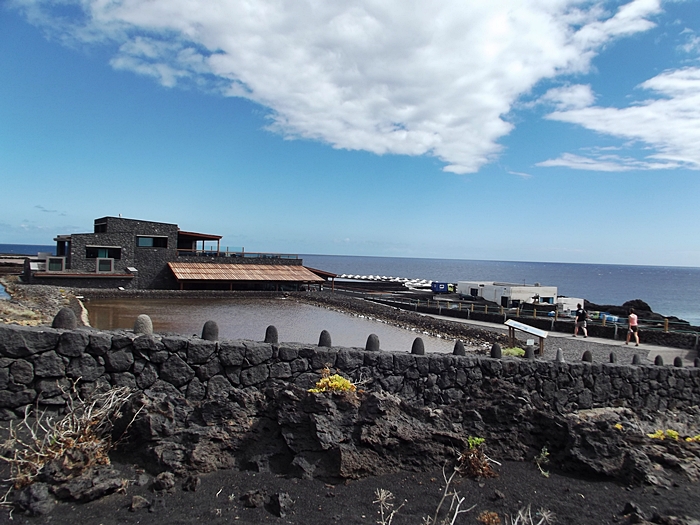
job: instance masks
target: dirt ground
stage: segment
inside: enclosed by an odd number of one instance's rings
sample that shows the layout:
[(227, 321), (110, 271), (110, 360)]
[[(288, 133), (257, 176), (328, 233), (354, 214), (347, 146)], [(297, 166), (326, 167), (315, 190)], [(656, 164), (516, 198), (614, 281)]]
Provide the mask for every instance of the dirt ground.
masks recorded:
[[(156, 493), (149, 488), (153, 478), (133, 466), (117, 464), (129, 482), (123, 493), (117, 493), (89, 503), (60, 503), (47, 515), (30, 517), (1, 510), (0, 523), (37, 525), (116, 524), (184, 525), (193, 523), (224, 524), (262, 524), (326, 525), (336, 523), (359, 525), (382, 523), (375, 493), (377, 489), (390, 490), (394, 496), (394, 509), (401, 505), (391, 523), (395, 525), (421, 525), (424, 517), (433, 516), (445, 487), (442, 470), (438, 468), (431, 472), (407, 472), (335, 484), (314, 480), (289, 479), (268, 473), (228, 470), (202, 475), (195, 491), (184, 491), (180, 480), (171, 492)], [(452, 486), (464, 500), (461, 509), (472, 509), (456, 518), (455, 524), (513, 524), (519, 510), (529, 507), (533, 521), (520, 523), (538, 523), (542, 518), (537, 514), (542, 508), (554, 514), (551, 523), (578, 525), (644, 523), (624, 514), (635, 505), (649, 521), (656, 515), (686, 517), (683, 521), (665, 521), (658, 519), (653, 523), (700, 524), (700, 499), (697, 495), (699, 484), (680, 482), (669, 490), (650, 487), (627, 488), (610, 481), (583, 479), (554, 472), (545, 478), (534, 463), (504, 462), (495, 466), (499, 477), (479, 480), (456, 478)], [(280, 518), (270, 502), (258, 508), (246, 506), (241, 496), (254, 490), (269, 498), (284, 493), (293, 500), (285, 516)], [(478, 521), (484, 512), (497, 513), (499, 521)], [(135, 499), (144, 506), (131, 510), (135, 495), (146, 499)]]

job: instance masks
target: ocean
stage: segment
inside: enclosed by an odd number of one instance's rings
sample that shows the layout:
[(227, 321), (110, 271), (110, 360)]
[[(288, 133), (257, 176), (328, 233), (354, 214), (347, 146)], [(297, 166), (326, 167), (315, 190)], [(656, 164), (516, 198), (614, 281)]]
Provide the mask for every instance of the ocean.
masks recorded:
[(0, 244), (0, 255), (22, 255), (35, 256), (40, 252), (48, 252), (52, 254), (55, 254), (56, 245), (35, 245), (13, 244)]
[(700, 268), (690, 267), (524, 262), (382, 257), (314, 255), (301, 255), (305, 266), (316, 268), (339, 274), (386, 276), (452, 282), (463, 280), (477, 280), (529, 284), (539, 283), (544, 286), (557, 286), (559, 295), (581, 298), (597, 304), (620, 305), (629, 300), (640, 299), (646, 302), (654, 312), (683, 319), (700, 327)]
[[(668, 316), (675, 316), (700, 327), (700, 268), (691, 267), (525, 262), (359, 256), (344, 256), (305, 254), (300, 256), (306, 266), (340, 274), (389, 276), (452, 282), (463, 280), (477, 280), (557, 286), (559, 295), (582, 298), (594, 303), (620, 305), (629, 300), (640, 299), (649, 304), (653, 311)], [(24, 245), (0, 244), (0, 254), (13, 254), (32, 255), (46, 251), (53, 253), (55, 245)]]

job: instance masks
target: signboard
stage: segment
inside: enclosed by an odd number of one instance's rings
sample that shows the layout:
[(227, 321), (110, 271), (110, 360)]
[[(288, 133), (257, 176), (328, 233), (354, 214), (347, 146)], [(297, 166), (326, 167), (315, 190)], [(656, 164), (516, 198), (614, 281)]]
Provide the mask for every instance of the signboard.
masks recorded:
[(512, 328), (517, 329), (532, 335), (542, 338), (547, 338), (548, 332), (525, 324), (514, 320), (508, 319), (504, 324)]

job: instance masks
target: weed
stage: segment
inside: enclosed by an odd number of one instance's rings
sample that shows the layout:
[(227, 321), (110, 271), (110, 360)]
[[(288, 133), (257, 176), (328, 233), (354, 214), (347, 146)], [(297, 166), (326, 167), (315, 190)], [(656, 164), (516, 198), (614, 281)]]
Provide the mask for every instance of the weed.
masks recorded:
[(489, 464), (489, 459), (484, 453), (481, 447), (485, 441), (484, 438), (469, 436), (467, 440), (468, 444), (468, 448), (458, 456), (457, 465), (454, 469), (462, 475), (477, 478), (497, 477), (498, 475)]
[[(445, 487), (443, 494), (433, 517), (423, 517), (423, 525), (454, 525), (458, 516), (474, 509), (476, 504), (467, 509), (461, 508), (466, 498), (460, 497), (457, 491), (451, 489), (452, 480), (458, 472), (456, 467), (448, 479), (443, 467), (443, 477), (445, 481)], [(443, 505), (448, 498), (450, 499), (450, 506), (446, 515), (441, 521), (437, 521)]]
[(543, 465), (549, 464), (549, 453), (546, 446), (543, 446), (540, 452), (534, 459), (535, 462), (542, 475), (545, 477), (549, 477), (549, 472), (543, 469)]
[(556, 522), (556, 517), (553, 512), (542, 508), (537, 511), (533, 517), (530, 506), (527, 507), (519, 510), (517, 514), (513, 517), (508, 518), (507, 525), (549, 525)]
[[(665, 431), (659, 429), (652, 433), (647, 434), (648, 438), (654, 439), (663, 440), (668, 438), (669, 439), (677, 441), (679, 438), (679, 432), (671, 429), (668, 429)], [(688, 439), (686, 437), (686, 441), (693, 441)]]
[(394, 509), (394, 502), (393, 504), (394, 497), (392, 493), (384, 489), (376, 489), (375, 494), (377, 499), (372, 503), (379, 504), (380, 508), (380, 519), (377, 523), (381, 525), (391, 525), (393, 519), (396, 514), (403, 506), (405, 502)]
[(76, 476), (91, 466), (110, 464), (108, 453), (113, 447), (111, 436), (113, 424), (121, 415), (120, 410), (132, 395), (128, 387), (114, 388), (106, 392), (100, 393), (87, 400), (81, 400), (74, 383), (71, 394), (66, 392), (67, 402), (67, 413), (59, 419), (55, 419), (44, 412), (38, 413), (33, 417), (29, 406), (25, 412), (24, 418), (17, 427), (10, 424), (9, 436), (3, 445), (1, 459), (9, 463), (11, 487), (0, 500), (0, 505), (8, 504), (8, 497), (12, 489), (20, 489), (33, 483), (46, 465), (54, 461), (60, 461), (64, 466), (69, 464), (71, 473)]
[(517, 347), (513, 347), (509, 348), (506, 348), (502, 349), (502, 355), (505, 356), (524, 357), (525, 355), (525, 350), (521, 348)]
[(352, 382), (338, 374), (331, 375), (330, 367), (325, 367), (322, 371), (322, 376), (313, 389), (309, 389), (309, 392), (315, 393), (330, 392), (335, 392), (339, 393), (346, 392), (354, 392), (358, 389)]

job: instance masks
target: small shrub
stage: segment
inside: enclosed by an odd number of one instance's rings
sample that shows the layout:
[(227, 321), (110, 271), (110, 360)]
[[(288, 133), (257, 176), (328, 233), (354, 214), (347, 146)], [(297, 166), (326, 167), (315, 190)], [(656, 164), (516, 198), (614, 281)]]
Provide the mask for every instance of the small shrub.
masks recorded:
[(327, 367), (323, 369), (321, 379), (316, 384), (314, 388), (309, 389), (309, 392), (315, 393), (330, 392), (335, 392), (339, 393), (348, 392), (354, 392), (358, 389), (352, 382), (338, 374), (331, 375), (330, 368)]
[(467, 440), (468, 444), (468, 449), (463, 452), (458, 456), (457, 465), (454, 469), (462, 475), (477, 478), (497, 477), (498, 475), (491, 466), (488, 459), (482, 450), (481, 447), (485, 441), (484, 438), (469, 436)]
[[(671, 429), (667, 429), (666, 431), (659, 429), (653, 433), (647, 434), (648, 438), (661, 440), (668, 439), (677, 441), (679, 438), (679, 432)], [(690, 441), (687, 438), (686, 441)]]
[(542, 475), (545, 477), (549, 477), (549, 472), (543, 469), (543, 465), (546, 465), (549, 461), (549, 453), (546, 446), (543, 446), (539, 454), (534, 458), (535, 462)]
[(511, 348), (506, 348), (502, 349), (502, 355), (505, 356), (520, 357), (524, 357), (525, 355), (525, 350), (521, 348), (517, 347), (509, 347)]

